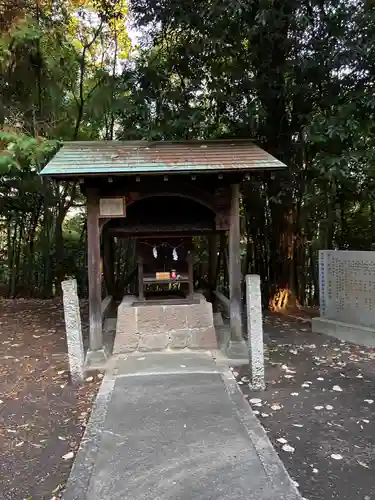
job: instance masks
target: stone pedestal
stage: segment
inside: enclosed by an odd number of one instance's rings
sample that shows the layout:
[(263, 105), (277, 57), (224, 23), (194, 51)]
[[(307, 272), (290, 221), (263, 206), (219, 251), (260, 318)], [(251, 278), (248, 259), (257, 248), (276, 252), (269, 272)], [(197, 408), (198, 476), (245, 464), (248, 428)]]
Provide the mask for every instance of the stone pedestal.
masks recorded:
[(206, 301), (202, 296), (198, 303), (190, 304), (157, 304), (137, 303), (135, 298), (125, 297), (118, 308), (116, 335), (113, 354), (135, 351), (151, 351), (167, 349), (181, 349), (185, 348), (196, 349), (217, 349), (217, 342), (213, 319), (212, 304)]

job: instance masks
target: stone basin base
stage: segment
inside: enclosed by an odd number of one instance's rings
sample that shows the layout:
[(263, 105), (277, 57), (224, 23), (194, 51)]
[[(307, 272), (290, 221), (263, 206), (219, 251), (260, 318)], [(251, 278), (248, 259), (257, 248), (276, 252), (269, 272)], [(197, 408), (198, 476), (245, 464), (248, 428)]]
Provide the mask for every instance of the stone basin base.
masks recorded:
[(196, 349), (218, 349), (213, 317), (212, 304), (205, 299), (203, 295), (197, 293), (194, 303), (169, 303), (165, 302), (158, 304), (154, 302), (150, 304), (146, 302), (140, 303), (135, 296), (125, 296), (118, 308), (115, 340), (113, 354), (117, 354), (135, 351), (151, 351), (167, 349), (181, 349), (185, 348)]

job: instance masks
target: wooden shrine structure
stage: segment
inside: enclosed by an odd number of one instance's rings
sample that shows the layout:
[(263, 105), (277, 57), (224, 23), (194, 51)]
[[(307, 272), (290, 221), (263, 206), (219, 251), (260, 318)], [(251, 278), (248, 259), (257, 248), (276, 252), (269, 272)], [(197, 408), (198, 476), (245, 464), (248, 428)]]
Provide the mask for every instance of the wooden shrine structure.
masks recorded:
[[(211, 260), (210, 277), (212, 284), (215, 273), (214, 267), (217, 250), (217, 236), (228, 234), (228, 269), (229, 273), (231, 342), (242, 342), (240, 235), (240, 183), (249, 176), (286, 167), (280, 161), (247, 140), (219, 140), (213, 141), (158, 142), (134, 141), (119, 142), (115, 141), (67, 142), (40, 173), (57, 181), (76, 180), (87, 199), (88, 270), (89, 288), (89, 320), (90, 324), (89, 351), (101, 352), (103, 348), (102, 319), (101, 245), (105, 254), (103, 258), (109, 291), (113, 274), (113, 257), (110, 250), (114, 238), (135, 238), (137, 243), (138, 279), (138, 301), (172, 300), (194, 301), (193, 263), (193, 237), (208, 236)], [(151, 292), (154, 285), (157, 291)]]

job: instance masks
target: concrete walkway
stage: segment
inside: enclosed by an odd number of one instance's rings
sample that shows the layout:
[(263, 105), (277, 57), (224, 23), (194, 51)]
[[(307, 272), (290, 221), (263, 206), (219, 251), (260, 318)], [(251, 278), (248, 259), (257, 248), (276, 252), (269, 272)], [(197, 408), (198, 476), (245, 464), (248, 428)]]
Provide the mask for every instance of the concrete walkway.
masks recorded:
[(217, 500), (296, 500), (301, 498), (261, 426), (249, 407), (226, 365), (214, 360), (209, 353), (162, 353), (129, 356), (117, 361), (113, 371), (105, 376), (88, 426), (70, 476), (63, 500)]

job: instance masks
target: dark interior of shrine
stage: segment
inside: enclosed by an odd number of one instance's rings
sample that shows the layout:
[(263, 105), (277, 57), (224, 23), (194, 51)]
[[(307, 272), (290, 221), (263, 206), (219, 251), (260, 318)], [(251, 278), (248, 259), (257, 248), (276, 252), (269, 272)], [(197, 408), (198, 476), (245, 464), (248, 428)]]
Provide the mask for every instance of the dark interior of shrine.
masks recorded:
[(127, 208), (126, 218), (120, 219), (114, 219), (108, 222), (108, 228), (116, 229), (116, 232), (144, 233), (151, 232), (156, 236), (158, 232), (164, 231), (168, 233), (180, 230), (187, 232), (190, 230), (212, 230), (215, 226), (215, 216), (214, 212), (202, 204), (190, 199), (177, 196), (153, 196), (141, 199), (129, 205)]
[(140, 302), (148, 301), (181, 301), (194, 302), (194, 294), (193, 259), (194, 252), (193, 243), (193, 235), (202, 234), (211, 234), (215, 229), (215, 214), (210, 208), (192, 199), (174, 195), (162, 196), (152, 196), (140, 199), (127, 206), (126, 218), (109, 220), (105, 228), (110, 234), (125, 238), (136, 238), (137, 282), (138, 298)]

